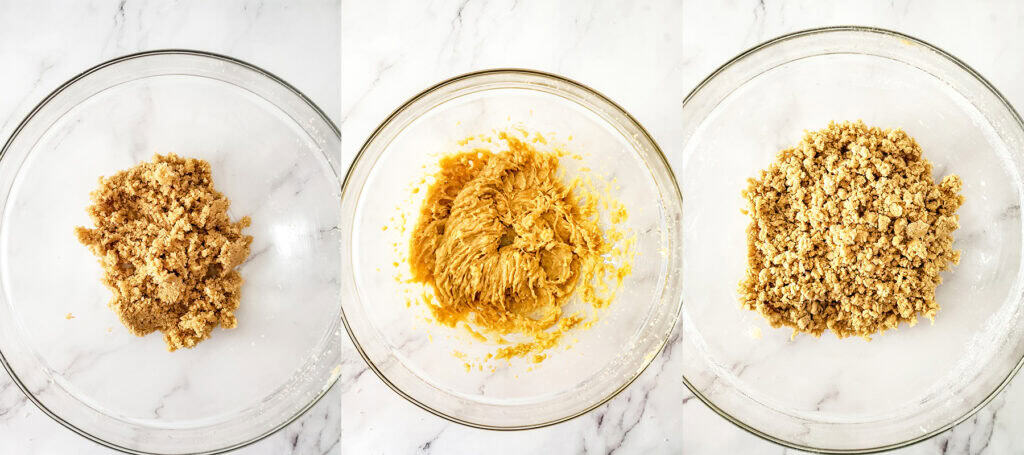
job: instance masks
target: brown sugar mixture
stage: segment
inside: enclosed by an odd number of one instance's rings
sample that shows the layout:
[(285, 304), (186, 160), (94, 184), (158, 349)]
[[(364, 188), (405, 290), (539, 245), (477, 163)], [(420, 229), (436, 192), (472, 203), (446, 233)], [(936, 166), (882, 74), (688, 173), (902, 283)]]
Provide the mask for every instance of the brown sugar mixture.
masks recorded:
[(234, 328), (237, 324), (234, 312), (238, 308), (243, 280), (235, 268), (248, 257), (253, 237), (242, 234), (242, 229), (250, 225), (249, 216), (232, 223), (226, 213), (231, 202), (214, 188), (209, 163), (203, 160), (183, 158), (170, 154), (165, 156), (155, 155), (152, 162), (145, 162), (107, 178), (100, 177), (99, 188), (90, 195), (93, 203), (87, 210), (97, 228), (76, 227), (76, 235), (99, 259), (104, 269), (103, 283), (114, 293), (108, 305), (133, 334), (143, 336), (157, 330), (163, 331), (168, 350), (191, 348), (209, 336), (215, 327)]
[(943, 281), (939, 274), (959, 262), (960, 252), (953, 249), (953, 233), (958, 227), (957, 210), (963, 202), (960, 177), (947, 175), (937, 185), (932, 178), (932, 164), (924, 158), (917, 142), (901, 130), (869, 127), (859, 122), (830, 123), (826, 129), (807, 133), (797, 147), (783, 150), (767, 170), (762, 170), (743, 192), (751, 222), (747, 230), (748, 270), (738, 289), (743, 307), (761, 313), (773, 327), (788, 326), (795, 331), (820, 335), (828, 328), (838, 337), (865, 336), (896, 328), (902, 321), (914, 326), (920, 314), (932, 320), (939, 309), (934, 290)]
[(539, 152), (527, 142), (502, 134), (509, 148), (496, 152), (480, 149), (443, 157), (434, 182), (429, 188), (411, 238), (409, 260), (413, 281), (433, 287), (434, 295), (429, 308), (436, 321), (451, 327), (464, 322), (473, 331), (496, 336), (516, 335), (527, 340), (500, 349), (494, 357), (507, 358), (535, 353), (534, 362), (544, 359), (538, 353), (555, 345), (561, 335), (584, 320), (579, 314), (563, 314), (563, 307), (578, 290), (582, 300), (596, 306), (607, 304), (594, 287), (595, 278), (613, 270), (600, 257), (610, 251), (610, 243), (604, 240), (597, 219), (597, 199), (576, 196), (573, 183), (562, 183), (558, 155)]

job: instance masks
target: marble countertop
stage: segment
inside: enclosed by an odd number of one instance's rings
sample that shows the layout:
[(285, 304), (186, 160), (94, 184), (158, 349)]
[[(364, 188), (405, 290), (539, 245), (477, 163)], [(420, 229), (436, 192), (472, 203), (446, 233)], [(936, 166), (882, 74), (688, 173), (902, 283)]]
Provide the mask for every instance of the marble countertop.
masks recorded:
[[(865, 25), (891, 29), (911, 35), (944, 49), (972, 66), (991, 82), (1020, 110), (1024, 103), (1024, 42), (1017, 38), (1024, 23), (1024, 5), (1011, 2), (989, 1), (972, 2), (968, 5), (951, 2), (904, 1), (900, 2), (880, 1), (849, 2), (732, 0), (724, 2), (709, 0), (689, 0), (685, 3), (683, 27), (684, 78), (687, 91), (724, 62), (746, 49), (779, 35), (804, 29), (832, 25)], [(902, 455), (961, 454), (1007, 454), (1024, 452), (1024, 435), (1018, 430), (1024, 423), (1024, 379), (1019, 375), (999, 396), (967, 421), (929, 440), (891, 453)], [(733, 453), (769, 454), (801, 453), (760, 439), (740, 429), (719, 416), (686, 391), (682, 409), (684, 433), (682, 451), (688, 454)]]
[[(813, 1), (769, 2), (754, 0), (708, 0), (621, 2), (574, 1), (543, 4), (513, 1), (441, 2), (410, 8), (402, 1), (364, 2), (343, 0), (342, 31), (343, 76), (342, 101), (343, 161), (351, 159), (372, 129), (398, 104), (433, 83), (461, 73), (492, 67), (524, 67), (560, 73), (600, 90), (641, 120), (669, 156), (673, 166), (680, 166), (678, 105), (689, 90), (721, 63), (757, 43), (788, 32), (827, 25), (872, 25), (906, 32), (944, 48), (978, 69), (1018, 106), (1024, 105), (1024, 84), (1019, 82), (1024, 66), (1024, 43), (1012, 39), (1024, 18), (1022, 7), (998, 2), (975, 2), (968, 8), (949, 2), (903, 2), (873, 1), (831, 5)], [(478, 453), (485, 448), (490, 453), (686, 453), (797, 453), (757, 438), (719, 417), (682, 386), (679, 333), (637, 382), (597, 410), (568, 422), (539, 430), (499, 433), (472, 429), (432, 416), (394, 394), (360, 360), (348, 340), (343, 341), (342, 401), (342, 450), (346, 453)], [(930, 440), (895, 452), (902, 454), (979, 453), (1016, 453), (1024, 450), (1024, 436), (1015, 430), (1024, 422), (1024, 379), (1017, 378), (1000, 396), (969, 420)], [(398, 39), (365, 40), (369, 36), (402, 36)]]
[[(340, 98), (339, 6), (336, 0), (267, 1), (247, 0), (208, 2), (131, 2), (112, 0), (22, 2), (14, 0), (0, 0), (0, 88), (0, 136), (6, 139), (19, 122), (45, 95), (82, 70), (114, 57), (145, 50), (168, 48), (188, 48), (227, 54), (265, 68), (303, 91), (337, 122)], [(11, 381), (6, 373), (0, 373), (0, 454), (107, 454), (114, 453), (65, 429), (36, 408)], [(340, 453), (340, 388), (336, 387), (310, 411), (283, 430), (255, 444), (235, 452), (245, 454), (311, 454)]]
[[(554, 2), (488, 1), (434, 2), (415, 7), (401, 0), (369, 2), (342, 0), (342, 108), (343, 160), (351, 160), (372, 130), (397, 106), (423, 89), (452, 76), (476, 70), (499, 67), (519, 67), (552, 72), (575, 79), (605, 94), (639, 119), (661, 145), (670, 144), (680, 128), (675, 112), (683, 96), (681, 47), (681, 6), (674, 0), (647, 2), (582, 0)], [(583, 416), (555, 426), (531, 431), (497, 432), (473, 429), (449, 422), (420, 409), (398, 396), (367, 368), (347, 339), (343, 341), (343, 366), (340, 382), (342, 397), (342, 452), (362, 454), (463, 454), (564, 453), (677, 453), (682, 450), (682, 388), (677, 335), (636, 382), (608, 403)]]
[[(371, 2), (352, 0), (338, 0), (260, 1), (241, 0), (203, 3), (90, 1), (77, 2), (0, 0), (0, 59), (4, 64), (0, 102), (0, 136), (6, 138), (24, 115), (51, 90), (81, 70), (109, 58), (146, 49), (195, 48), (232, 55), (268, 69), (307, 93), (343, 129), (342, 162), (351, 160), (367, 135), (393, 108), (427, 86), (457, 74), (493, 67), (524, 67), (554, 72), (584, 82), (619, 103), (648, 129), (676, 167), (680, 165), (678, 106), (685, 94), (708, 73), (733, 55), (762, 41), (790, 31), (826, 25), (853, 24), (880, 26), (908, 33), (945, 49), (979, 70), (1018, 107), (1024, 104), (1024, 40), (1012, 39), (1024, 25), (1024, 5), (993, 1), (963, 6), (953, 2), (875, 1), (826, 4), (817, 1), (693, 0), (520, 2), (515, 0), (458, 1), (418, 4), (395, 0)], [(235, 453), (255, 454), (312, 453), (405, 454), (537, 453), (793, 453), (733, 426), (690, 395), (681, 383), (680, 335), (677, 331), (662, 353), (634, 384), (600, 408), (568, 422), (539, 430), (497, 433), (460, 426), (431, 415), (400, 398), (367, 369), (345, 336), (340, 383), (311, 412), (279, 433)], [(930, 440), (895, 452), (902, 454), (943, 454), (1019, 453), (1024, 450), (1024, 380), (1018, 377), (991, 403), (969, 420)], [(36, 409), (6, 377), (0, 373), (0, 453), (67, 453), (104, 454), (112, 452), (69, 432)]]

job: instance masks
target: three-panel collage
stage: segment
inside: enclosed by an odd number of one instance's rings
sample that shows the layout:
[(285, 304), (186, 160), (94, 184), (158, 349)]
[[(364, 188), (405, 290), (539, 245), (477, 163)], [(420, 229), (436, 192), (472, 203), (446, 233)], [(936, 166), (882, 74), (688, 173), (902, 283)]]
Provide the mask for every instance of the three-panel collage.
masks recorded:
[(1024, 346), (1024, 118), (1024, 14), (1019, 1), (603, 0), (0, 0), (0, 392), (0, 455), (364, 455), (804, 454), (985, 455), (1024, 454)]

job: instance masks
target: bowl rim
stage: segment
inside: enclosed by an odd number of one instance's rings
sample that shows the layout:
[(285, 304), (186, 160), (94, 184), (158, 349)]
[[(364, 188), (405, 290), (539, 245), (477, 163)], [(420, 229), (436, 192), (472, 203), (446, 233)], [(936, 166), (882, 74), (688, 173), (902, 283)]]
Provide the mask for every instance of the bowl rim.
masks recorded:
[[(657, 157), (668, 171), (670, 188), (674, 188), (676, 194), (682, 203), (683, 198), (676, 176), (666, 156), (653, 137), (640, 122), (621, 106), (597, 90), (570, 78), (552, 73), (533, 69), (510, 67), (501, 67), (468, 72), (445, 79), (426, 88), (404, 102), (391, 112), (374, 130), (368, 137), (350, 162), (342, 184), (342, 198), (344, 199), (355, 166), (363, 157), (372, 142), (402, 113), (427, 96), (445, 87), (475, 78), (496, 75), (522, 75), (547, 79), (575, 87), (595, 97), (623, 115), (652, 145)], [(445, 420), (472, 428), (505, 432), (521, 431), (542, 428), (562, 423), (584, 415), (605, 404), (633, 384), (664, 350), (678, 326), (681, 318), (682, 296), (680, 296), (675, 315), (666, 336), (662, 339), (653, 356), (626, 381), (605, 397), (579, 411), (560, 418), (534, 424), (511, 426), (501, 426), (476, 423), (453, 416), (432, 408), (409, 395), (389, 380), (371, 360), (353, 333), (347, 318), (343, 304), (341, 312), (342, 321), (350, 340), (369, 369), (394, 392), (419, 408)]]
[[(123, 55), (95, 65), (79, 73), (60, 85), (35, 105), (31, 111), (16, 126), (0, 150), (0, 163), (14, 140), (39, 111), (60, 94), (78, 81), (100, 70), (129, 60), (164, 55), (186, 55), (212, 59), (236, 65), (255, 72), (273, 81), (294, 94), (314, 111), (330, 128), (330, 132), (340, 140), (341, 134), (339, 129), (320, 107), (302, 92), (284, 80), (269, 71), (251, 63), (226, 55), (200, 50), (176, 48), (150, 50)], [(66, 421), (39, 401), (26, 387), (6, 360), (0, 346), (0, 363), (16, 385), (31, 403), (45, 414), (61, 425), (82, 437), (100, 445), (123, 453), (145, 455), (161, 453), (143, 451), (115, 444), (87, 432)], [(262, 440), (294, 422), (320, 401), (334, 386), (338, 381), (340, 375), (332, 375), (327, 384), (310, 402), (298, 410), (293, 415), (266, 431), (248, 440), (223, 447), (199, 452), (190, 452), (189, 455), (209, 455), (220, 454), (245, 447)]]
[[(780, 35), (756, 45), (740, 53), (717, 68), (697, 84), (683, 100), (682, 107), (684, 111), (695, 96), (716, 77), (747, 57), (783, 42), (808, 36), (841, 32), (852, 32), (885, 36), (907, 40), (930, 50), (956, 65), (979, 82), (997, 98), (1016, 121), (1019, 128), (1024, 129), (1024, 120), (1002, 93), (978, 72), (967, 64), (941, 48), (923, 40), (900, 32), (878, 27), (855, 25), (839, 25), (805, 29)], [(901, 442), (861, 449), (834, 449), (805, 445), (785, 440), (756, 429), (720, 408), (709, 398), (700, 392), (683, 373), (683, 383), (690, 392), (718, 415), (747, 432), (767, 441), (786, 447), (809, 452), (828, 454), (867, 454), (887, 451), (907, 447), (929, 439), (952, 428), (970, 418), (994, 399), (1024, 366), (1024, 357), (1022, 357), (999, 384), (982, 400), (961, 416), (925, 434)]]

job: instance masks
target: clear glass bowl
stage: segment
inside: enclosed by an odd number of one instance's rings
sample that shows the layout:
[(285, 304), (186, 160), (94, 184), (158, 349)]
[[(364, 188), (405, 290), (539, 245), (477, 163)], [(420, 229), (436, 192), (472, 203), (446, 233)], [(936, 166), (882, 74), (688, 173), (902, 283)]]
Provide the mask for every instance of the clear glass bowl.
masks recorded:
[[(1020, 367), (1024, 352), (1024, 314), (1021, 272), (1021, 204), (1024, 131), (1020, 117), (1000, 94), (971, 68), (938, 48), (899, 33), (860, 27), (841, 27), (804, 31), (774, 39), (734, 58), (702, 82), (683, 103), (684, 152), (681, 182), (688, 202), (684, 219), (684, 262), (683, 357), (685, 382), (695, 395), (727, 419), (766, 439), (796, 448), (828, 452), (856, 452), (889, 449), (926, 439), (965, 419), (991, 399)], [(799, 142), (803, 130), (823, 129), (830, 120), (858, 120), (870, 125), (902, 128), (918, 140), (940, 177), (954, 172), (963, 178), (966, 201), (959, 212), (961, 227), (955, 234), (956, 247), (962, 251), (962, 262), (945, 275), (936, 297), (942, 307), (933, 326), (927, 322), (876, 337), (871, 343), (858, 338), (838, 340), (829, 331), (819, 339), (804, 334), (790, 341), (790, 329), (771, 329), (759, 314), (741, 309), (735, 292), (746, 267), (745, 217), (740, 193), (747, 179), (773, 161), (776, 153)]]
[[(369, 367), (396, 392), (424, 409), (455, 422), (489, 429), (525, 429), (561, 422), (591, 410), (627, 387), (662, 349), (678, 317), (681, 302), (680, 259), (681, 196), (664, 156), (650, 136), (621, 108), (589, 88), (557, 76), (525, 70), (492, 70), (457, 77), (429, 88), (396, 110), (369, 138), (355, 160), (343, 185), (341, 230), (343, 245), (342, 305), (346, 328)], [(422, 320), (421, 308), (407, 307), (392, 265), (392, 250), (407, 248), (409, 232), (382, 231), (397, 207), (418, 212), (419, 200), (410, 200), (409, 183), (419, 180), (441, 153), (454, 151), (456, 141), (471, 135), (506, 129), (515, 124), (532, 131), (573, 137), (570, 150), (584, 155), (582, 166), (588, 166), (598, 174), (617, 179), (622, 188), (614, 194), (631, 210), (627, 227), (638, 233), (637, 258), (620, 294), (591, 329), (571, 332), (578, 340), (569, 350), (552, 349), (544, 362), (526, 367), (519, 363), (497, 364), (496, 370), (468, 371), (452, 351), (465, 352), (471, 359), (495, 347), (458, 336), (452, 330)]]
[[(157, 51), (121, 57), (88, 70), (57, 89), (34, 109), (5, 144), (0, 163), (0, 348), (4, 367), (33, 402), (61, 424), (100, 444), (134, 453), (214, 453), (245, 445), (276, 431), (311, 407), (333, 384), (340, 361), (339, 246), (338, 220), (340, 134), (325, 115), (301, 93), (266, 71), (231, 58), (192, 51)], [(75, 238), (74, 226), (92, 226), (85, 210), (98, 178), (150, 158), (155, 152), (202, 158), (211, 162), (216, 187), (231, 199), (231, 218), (251, 215), (252, 255), (239, 269), (245, 279), (236, 330), (215, 329), (213, 337), (194, 348), (168, 353), (159, 332), (143, 338), (131, 335), (106, 306), (111, 294), (100, 282), (100, 264)]]

